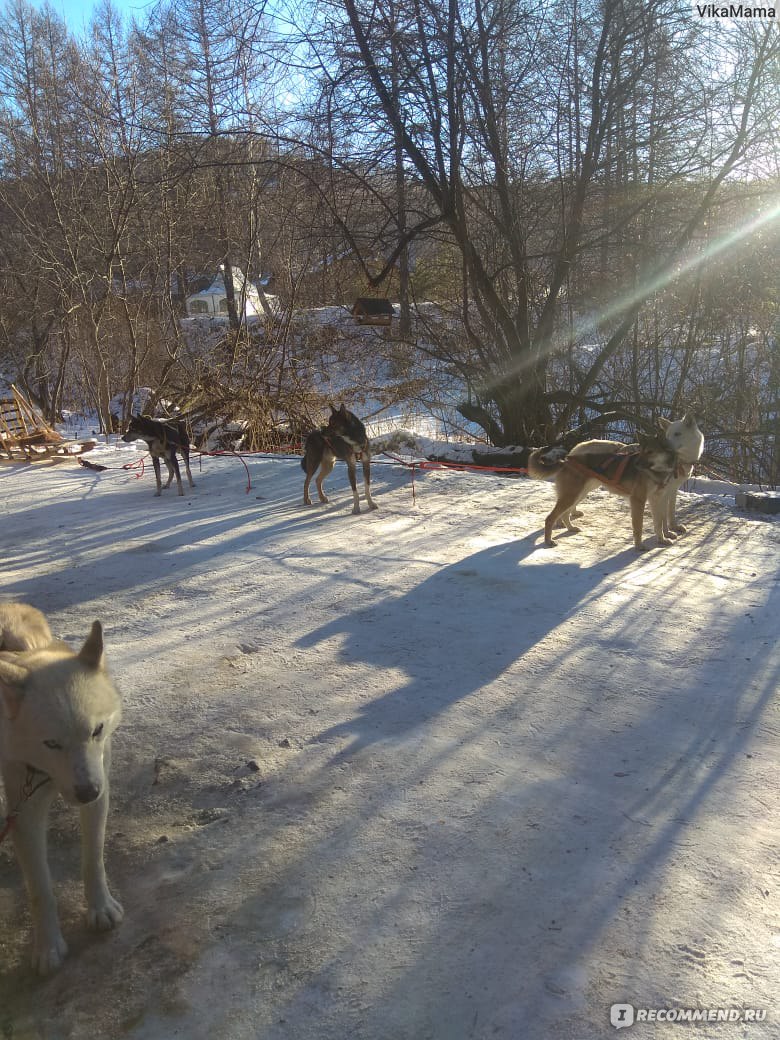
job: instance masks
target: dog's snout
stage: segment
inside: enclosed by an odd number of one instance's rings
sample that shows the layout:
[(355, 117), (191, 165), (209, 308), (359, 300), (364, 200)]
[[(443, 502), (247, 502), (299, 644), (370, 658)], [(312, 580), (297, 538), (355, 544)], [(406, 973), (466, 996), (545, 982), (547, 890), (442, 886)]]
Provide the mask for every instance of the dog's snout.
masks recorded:
[(87, 804), (96, 800), (100, 795), (101, 791), (99, 785), (92, 783), (79, 784), (74, 787), (74, 791), (77, 801), (83, 804)]

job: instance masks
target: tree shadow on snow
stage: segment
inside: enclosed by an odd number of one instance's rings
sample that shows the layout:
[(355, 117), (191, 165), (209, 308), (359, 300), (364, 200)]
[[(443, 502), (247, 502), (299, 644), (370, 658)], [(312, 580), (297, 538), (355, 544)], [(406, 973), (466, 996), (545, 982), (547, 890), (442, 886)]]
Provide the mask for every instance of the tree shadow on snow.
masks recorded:
[[(549, 711), (533, 720), (545, 734), (521, 774), (510, 774), (511, 751), (503, 750), (497, 780), (462, 777), (450, 768), (448, 800), (432, 809), (415, 785), (439, 768), (436, 741), (426, 742), (414, 760), (398, 755), (395, 781), (380, 793), (343, 825), (342, 847), (349, 849), (356, 833), (384, 811), (388, 836), (406, 825), (413, 837), (414, 873), (399, 859), (398, 883), (376, 907), (375, 928), (426, 907), (406, 968), (388, 984), (375, 1008), (374, 1023), (393, 1020), (397, 1033), (468, 1038), (492, 1035), (552, 1037), (570, 1015), (584, 1036), (604, 1035), (611, 1001), (636, 996), (653, 1006), (673, 991), (690, 1000), (705, 953), (692, 949), (693, 971), (686, 970), (686, 944), (696, 945), (700, 917), (728, 951), (733, 892), (741, 893), (747, 872), (733, 859), (741, 831), (753, 826), (742, 803), (731, 819), (731, 800), (744, 799), (739, 761), (749, 753), (780, 679), (778, 661), (751, 643), (751, 616), (738, 609), (719, 613), (717, 586), (702, 588), (701, 574), (729, 575), (729, 547), (714, 525), (709, 539), (685, 544), (685, 570), (659, 565), (656, 553), (638, 558), (633, 550), (587, 567), (531, 554), (536, 536), (488, 548), (440, 570), (399, 597), (342, 615), (298, 641), (312, 649), (334, 640), (342, 641), (341, 656), (397, 673), (396, 687), (366, 703), (354, 717), (320, 734), (320, 740), (347, 744), (333, 760), (355, 758), (367, 747), (399, 745), (460, 702), (496, 696), (495, 682), (533, 646), (581, 610), (587, 613), (582, 632), (561, 631), (559, 667), (539, 696)], [(488, 700), (485, 719), (467, 718), (457, 733), (482, 744), (523, 745), (522, 694), (535, 691), (532, 681), (517, 688), (517, 710), (510, 720)], [(632, 563), (655, 568), (647, 586), (629, 584), (625, 591), (640, 601), (624, 612), (621, 597), (599, 612), (605, 579)], [(780, 588), (734, 568), (734, 594), (776, 613)], [(410, 824), (419, 797), (420, 819)], [(718, 828), (723, 846), (710, 844)]]
[[(370, 606), (342, 614), (298, 640), (296, 646), (312, 650), (334, 638), (342, 642), (341, 659), (364, 662), (379, 670), (399, 670), (405, 674), (405, 682), (382, 696), (369, 699), (357, 716), (319, 735), (321, 741), (349, 738), (350, 742), (339, 757), (346, 757), (378, 741), (398, 739), (470, 696), (501, 675), (525, 653), (582, 607), (594, 594), (605, 576), (620, 570), (638, 559), (633, 549), (586, 567), (570, 562), (559, 562), (538, 547), (535, 534), (489, 547), (442, 568), (404, 594), (373, 602)], [(534, 565), (523, 565), (533, 555)]]

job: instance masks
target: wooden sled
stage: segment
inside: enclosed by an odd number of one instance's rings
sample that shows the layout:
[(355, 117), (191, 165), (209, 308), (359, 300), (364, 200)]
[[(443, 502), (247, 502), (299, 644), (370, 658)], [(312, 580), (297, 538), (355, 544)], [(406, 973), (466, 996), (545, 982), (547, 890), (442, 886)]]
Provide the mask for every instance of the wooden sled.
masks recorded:
[(76, 457), (93, 449), (98, 442), (91, 440), (67, 440), (47, 424), (39, 410), (32, 405), (15, 386), (10, 386), (11, 396), (0, 399), (0, 458), (4, 455), (6, 459), (15, 462), (30, 462), (47, 459), (64, 459)]

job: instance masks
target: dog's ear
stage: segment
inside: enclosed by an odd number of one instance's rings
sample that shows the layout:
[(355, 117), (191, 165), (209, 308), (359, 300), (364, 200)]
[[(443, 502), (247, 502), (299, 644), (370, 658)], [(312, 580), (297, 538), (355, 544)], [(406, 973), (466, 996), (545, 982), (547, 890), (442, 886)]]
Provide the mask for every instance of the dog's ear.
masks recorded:
[(103, 636), (101, 622), (96, 620), (92, 625), (91, 631), (78, 655), (78, 659), (86, 666), (97, 670), (103, 666)]
[(670, 420), (663, 417), (658, 417), (657, 422), (658, 426), (661, 431), (665, 433), (668, 429), (671, 424)]
[(12, 721), (18, 713), (22, 700), (24, 683), (29, 673), (27, 669), (9, 661), (0, 659), (0, 696), (5, 716)]

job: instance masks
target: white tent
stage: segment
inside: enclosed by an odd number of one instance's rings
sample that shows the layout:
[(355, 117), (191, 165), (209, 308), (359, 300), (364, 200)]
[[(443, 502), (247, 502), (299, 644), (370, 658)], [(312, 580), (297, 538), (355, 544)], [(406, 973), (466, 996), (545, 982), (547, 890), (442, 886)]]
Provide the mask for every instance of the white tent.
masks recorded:
[[(227, 298), (224, 279), (224, 269), (220, 264), (220, 270), (209, 287), (187, 297), (186, 304), (188, 316), (198, 316), (202, 315), (226, 317), (228, 313)], [(247, 281), (242, 271), (234, 267), (232, 271), (236, 305), (240, 313), (243, 299), (243, 316), (248, 317), (264, 316), (267, 312), (256, 287)], [(266, 295), (265, 299), (271, 313), (275, 313), (276, 298)]]

